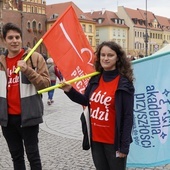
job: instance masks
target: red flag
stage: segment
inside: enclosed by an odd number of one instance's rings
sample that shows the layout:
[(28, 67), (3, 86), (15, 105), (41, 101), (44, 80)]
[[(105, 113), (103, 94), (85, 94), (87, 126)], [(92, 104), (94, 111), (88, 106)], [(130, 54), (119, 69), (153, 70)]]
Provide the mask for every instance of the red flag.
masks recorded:
[[(94, 53), (84, 33), (72, 6), (70, 6), (64, 13), (53, 25), (49, 31), (44, 35), (43, 40), (44, 43), (49, 53), (54, 60), (55, 63), (63, 75), (66, 80), (70, 80), (93, 72), (95, 71), (93, 66), (94, 58), (95, 58)], [(88, 83), (88, 79), (84, 79), (80, 81), (79, 81), (72, 85), (78, 90), (78, 91), (83, 92)]]

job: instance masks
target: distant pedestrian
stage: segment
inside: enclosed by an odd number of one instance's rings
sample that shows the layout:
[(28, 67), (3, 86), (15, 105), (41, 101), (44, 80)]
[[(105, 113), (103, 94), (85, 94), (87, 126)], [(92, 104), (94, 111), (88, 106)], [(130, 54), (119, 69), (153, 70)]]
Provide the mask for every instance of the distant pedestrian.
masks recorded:
[(49, 58), (47, 56), (43, 51), (42, 55), (45, 61)]
[(132, 55), (130, 59), (131, 61), (135, 60), (135, 57)]
[(104, 42), (99, 45), (96, 52), (97, 60), (96, 58), (95, 69), (101, 73), (91, 78), (88, 84), (84, 94), (82, 94), (77, 91), (70, 85), (63, 82), (61, 87), (65, 92), (68, 97), (73, 101), (82, 105), (88, 106), (90, 114), (91, 144), (91, 148), (93, 161), (95, 166), (97, 170), (125, 170), (126, 168), (127, 155), (128, 155), (130, 144), (132, 140), (131, 134), (133, 122), (133, 113), (134, 95), (133, 76), (133, 72), (131, 68), (131, 63), (123, 50), (119, 45), (114, 42), (108, 41), (110, 42)]
[[(57, 77), (60, 81), (63, 80), (63, 77), (61, 73), (57, 67), (54, 63), (53, 59), (52, 58), (48, 58), (46, 61), (50, 76), (51, 86), (57, 85), (56, 84)], [(47, 104), (50, 105), (54, 102), (53, 97), (54, 93), (54, 89), (49, 91), (48, 92), (48, 99)]]

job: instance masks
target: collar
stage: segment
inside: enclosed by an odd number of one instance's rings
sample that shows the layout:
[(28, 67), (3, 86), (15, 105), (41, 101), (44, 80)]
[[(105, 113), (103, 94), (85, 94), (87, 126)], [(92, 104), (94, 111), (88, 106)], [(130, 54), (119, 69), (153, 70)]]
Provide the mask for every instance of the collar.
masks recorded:
[(102, 77), (103, 75), (103, 80), (106, 82), (112, 81), (117, 75), (119, 75), (118, 71), (116, 68), (115, 70), (107, 71), (103, 71)]

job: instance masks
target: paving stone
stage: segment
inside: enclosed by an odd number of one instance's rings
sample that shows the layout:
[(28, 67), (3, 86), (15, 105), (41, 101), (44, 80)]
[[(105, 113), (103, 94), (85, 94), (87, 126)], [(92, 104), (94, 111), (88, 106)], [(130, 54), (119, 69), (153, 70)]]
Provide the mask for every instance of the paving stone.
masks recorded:
[[(40, 125), (39, 140), (40, 155), (41, 155), (43, 170), (96, 170), (93, 164), (90, 150), (86, 151), (82, 150), (82, 136), (80, 120), (80, 115), (82, 111), (82, 107), (79, 105), (74, 103), (68, 99), (65, 95), (62, 90), (56, 88), (55, 93), (54, 102), (51, 106), (47, 105), (47, 93), (43, 94), (44, 108), (45, 109), (44, 116), (44, 123)], [(11, 158), (5, 141), (0, 130), (0, 170), (13, 170)], [(170, 170), (170, 165), (164, 165), (166, 166), (151, 168), (127, 168), (127, 170)], [(29, 164), (26, 158), (26, 164), (28, 170), (29, 168)]]

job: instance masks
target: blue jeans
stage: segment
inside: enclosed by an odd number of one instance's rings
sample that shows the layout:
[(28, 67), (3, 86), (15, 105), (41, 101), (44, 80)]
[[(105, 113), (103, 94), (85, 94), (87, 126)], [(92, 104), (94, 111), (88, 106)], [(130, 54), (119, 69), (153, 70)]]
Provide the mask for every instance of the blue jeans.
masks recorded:
[[(48, 99), (52, 100), (53, 98), (54, 93), (54, 89), (49, 91), (48, 92)], [(57, 83), (55, 81), (51, 81), (51, 86), (53, 86)]]
[(92, 141), (91, 145), (91, 149), (93, 161), (95, 166), (97, 170), (126, 170), (126, 163), (127, 157), (123, 158), (117, 158), (116, 156), (116, 152), (114, 146), (115, 145), (110, 144), (106, 144), (98, 142), (96, 142)]
[(9, 115), (9, 118), (7, 127), (3, 127), (2, 125), (2, 132), (7, 142), (8, 146), (12, 159), (14, 167), (14, 170), (26, 170), (24, 156), (24, 146), (25, 148), (28, 160), (30, 164), (31, 170), (42, 170), (42, 167), (39, 152), (38, 143), (38, 139), (39, 125), (27, 127), (21, 127), (21, 116)]

